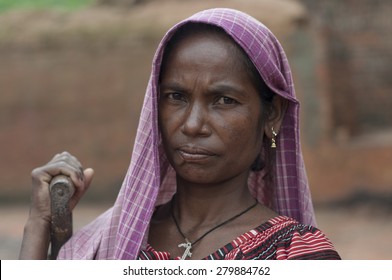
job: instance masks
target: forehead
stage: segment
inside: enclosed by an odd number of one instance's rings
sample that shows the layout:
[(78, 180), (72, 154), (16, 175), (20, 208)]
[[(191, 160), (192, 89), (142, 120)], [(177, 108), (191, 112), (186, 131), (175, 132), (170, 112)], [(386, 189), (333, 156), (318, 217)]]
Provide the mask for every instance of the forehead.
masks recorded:
[(168, 64), (173, 63), (173, 58), (194, 58), (197, 54), (199, 59), (204, 56), (208, 64), (213, 65), (215, 61), (222, 60), (222, 58), (226, 59), (226, 62), (232, 64), (232, 66), (237, 68), (241, 66), (246, 66), (246, 55), (241, 50), (239, 46), (222, 30), (211, 30), (207, 29), (205, 30), (198, 30), (195, 32), (189, 32), (181, 31), (180, 34), (174, 36), (165, 49), (162, 64), (162, 68), (169, 66)]

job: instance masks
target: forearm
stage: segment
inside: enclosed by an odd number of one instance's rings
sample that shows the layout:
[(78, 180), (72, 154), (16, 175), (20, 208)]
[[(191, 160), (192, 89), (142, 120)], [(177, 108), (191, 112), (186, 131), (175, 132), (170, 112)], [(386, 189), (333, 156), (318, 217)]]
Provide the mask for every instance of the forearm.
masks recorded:
[(37, 260), (40, 259), (47, 259), (48, 251), (50, 240), (50, 224), (43, 220), (37, 219), (33, 219), (29, 218), (25, 226), (23, 238), (20, 252), (19, 259)]

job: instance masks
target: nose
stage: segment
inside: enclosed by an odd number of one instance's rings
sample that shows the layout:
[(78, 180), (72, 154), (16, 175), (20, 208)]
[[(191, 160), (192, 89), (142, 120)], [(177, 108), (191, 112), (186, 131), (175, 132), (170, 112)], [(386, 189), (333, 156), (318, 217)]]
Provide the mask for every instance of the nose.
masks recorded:
[(203, 137), (208, 136), (211, 132), (208, 123), (208, 109), (204, 108), (202, 104), (199, 104), (195, 102), (189, 106), (183, 120), (182, 131), (185, 135), (192, 137)]

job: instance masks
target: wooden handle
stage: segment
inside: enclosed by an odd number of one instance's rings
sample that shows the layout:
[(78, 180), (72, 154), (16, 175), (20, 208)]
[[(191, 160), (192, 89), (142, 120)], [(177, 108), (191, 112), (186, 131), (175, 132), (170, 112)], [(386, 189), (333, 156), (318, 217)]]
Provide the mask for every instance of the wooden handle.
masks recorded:
[(63, 175), (59, 175), (53, 178), (49, 186), (51, 201), (51, 214), (52, 218), (51, 227), (51, 248), (50, 259), (56, 259), (60, 249), (68, 240), (72, 236), (73, 230), (72, 213), (69, 206), (70, 197), (71, 198), (75, 191), (74, 185), (69, 177)]

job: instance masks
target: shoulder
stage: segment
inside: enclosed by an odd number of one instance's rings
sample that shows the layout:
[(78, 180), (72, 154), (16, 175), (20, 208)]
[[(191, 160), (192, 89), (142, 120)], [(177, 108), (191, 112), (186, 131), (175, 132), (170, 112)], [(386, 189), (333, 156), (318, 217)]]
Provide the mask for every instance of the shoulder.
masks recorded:
[(241, 256), (242, 259), (340, 259), (340, 257), (334, 248), (332, 244), (325, 234), (315, 227), (298, 223), (296, 220), (283, 216), (276, 216), (248, 233), (248, 238), (237, 247), (237, 251)]
[(292, 219), (285, 217), (286, 219), (294, 221), (294, 222), (282, 229), (280, 233), (280, 237), (277, 238), (276, 251), (276, 259), (340, 259), (340, 257), (333, 246), (331, 242), (322, 231), (315, 227), (298, 223)]

